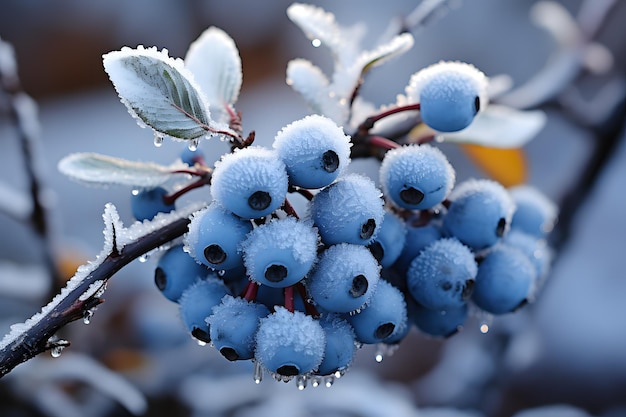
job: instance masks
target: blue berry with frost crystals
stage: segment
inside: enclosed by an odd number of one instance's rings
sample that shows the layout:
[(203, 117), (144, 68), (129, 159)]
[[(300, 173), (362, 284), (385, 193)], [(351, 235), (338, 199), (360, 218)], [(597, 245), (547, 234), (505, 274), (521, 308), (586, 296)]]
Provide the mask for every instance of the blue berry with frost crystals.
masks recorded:
[(438, 240), (442, 237), (440, 226), (434, 223), (420, 224), (422, 223), (414, 224), (410, 218), (405, 224), (407, 229), (404, 246), (401, 253), (392, 267), (402, 273), (406, 273), (412, 260), (427, 246)]
[(522, 185), (511, 188), (509, 192), (515, 203), (516, 207), (512, 220), (511, 228), (530, 234), (538, 238), (545, 237), (553, 228), (557, 218), (557, 209), (556, 205), (537, 189), (528, 185)]
[(192, 216), (185, 239), (185, 243), (191, 256), (198, 262), (218, 270), (226, 270), (238, 268), (243, 264), (243, 258), (238, 248), (240, 243), (252, 229), (251, 221), (241, 219), (215, 202), (206, 208), (196, 212)]
[(462, 130), (470, 124), (478, 112), (487, 105), (487, 79), (483, 73), (470, 64), (459, 62), (440, 62), (423, 69), (414, 74), (411, 78), (407, 93), (409, 100), (420, 103), (420, 113), (423, 122), (433, 129), (442, 132), (450, 132)]
[(330, 247), (321, 254), (315, 268), (307, 278), (306, 283), (309, 294), (313, 299), (315, 303), (325, 310), (333, 312), (351, 312), (364, 306), (368, 301), (375, 290), (380, 278), (380, 267), (375, 258), (367, 248), (361, 245), (342, 243)]
[(422, 333), (436, 337), (450, 337), (460, 331), (467, 320), (469, 311), (468, 304), (463, 304), (459, 307), (442, 310), (434, 310), (426, 308), (413, 300), (407, 302), (408, 306), (408, 315), (409, 321), (417, 327)]
[(402, 252), (405, 242), (406, 228), (403, 220), (393, 213), (389, 211), (385, 211), (380, 229), (374, 239), (368, 244), (368, 248), (383, 268), (389, 267), (395, 262)]
[(427, 145), (408, 145), (391, 150), (386, 153), (380, 168), (380, 182), (384, 195), (399, 207), (410, 210), (422, 210), (431, 208), (443, 201), (453, 187), (455, 180), (455, 171), (445, 155), (437, 148)]
[(535, 236), (512, 228), (510, 232), (505, 236), (502, 243), (508, 246), (514, 247), (522, 251), (534, 265), (538, 280), (540, 280), (546, 276), (550, 267), (551, 253), (546, 241)]
[(485, 179), (470, 179), (458, 185), (450, 194), (450, 205), (443, 219), (443, 229), (450, 236), (456, 237), (463, 243), (475, 250), (480, 250), (490, 247), (499, 241), (509, 230), (515, 205), (507, 190), (500, 184), (494, 181)]
[(300, 311), (290, 312), (285, 307), (278, 307), (275, 312), (261, 319), (256, 338), (255, 358), (260, 364), (273, 373), (284, 376), (294, 376), (308, 373), (317, 369), (322, 361), (326, 344), (325, 333), (318, 321)]
[(356, 352), (356, 343), (354, 331), (347, 321), (334, 314), (326, 314), (319, 321), (325, 333), (326, 343), (323, 359), (316, 373), (319, 375), (331, 375), (338, 371), (346, 370), (350, 365)]
[(244, 255), (244, 263), (250, 279), (264, 285), (272, 287), (285, 287), (297, 283), (307, 274), (317, 257), (318, 235), (316, 229), (307, 221), (300, 221), (290, 216), (283, 219), (273, 220), (252, 230), (240, 245)]
[(195, 262), (183, 249), (183, 245), (177, 245), (172, 247), (162, 254), (158, 261), (154, 275), (154, 280), (157, 287), (168, 300), (177, 302), (184, 291), (196, 281), (204, 278), (211, 273), (206, 267)]
[(438, 310), (461, 307), (471, 295), (477, 272), (477, 267), (474, 256), (470, 249), (454, 238), (443, 238), (426, 247), (412, 262), (407, 272), (407, 283), (409, 292), (417, 302), (428, 308)]
[(196, 339), (208, 343), (210, 342), (210, 335), (208, 326), (206, 319), (212, 312), (213, 307), (221, 303), (222, 298), (228, 293), (227, 289), (223, 282), (216, 278), (209, 278), (197, 282), (185, 290), (179, 301), (181, 317), (186, 327)]
[(481, 262), (478, 269), (474, 291), (472, 297), (473, 302), (480, 308), (490, 313), (498, 315), (511, 312), (527, 303), (531, 287), (536, 275), (535, 268), (528, 258), (519, 250), (505, 245), (498, 245), (491, 250)]
[(211, 183), (211, 194), (214, 199), (238, 216), (247, 219), (255, 219), (267, 216), (280, 207), (285, 199), (288, 187), (288, 179), (285, 166), (275, 151), (255, 146), (250, 146), (224, 155), (216, 164)]
[(168, 194), (168, 191), (164, 188), (159, 186), (154, 188), (141, 190), (136, 194), (131, 194), (131, 210), (134, 217), (139, 221), (150, 220), (159, 213), (168, 213), (175, 209), (175, 204), (166, 204), (162, 198)]
[(214, 307), (211, 314), (207, 319), (210, 331), (210, 339), (216, 349), (227, 359), (231, 361), (252, 359), (254, 357), (255, 339), (260, 319), (270, 314), (268, 308), (262, 304), (230, 296), (225, 296), (220, 304)]
[(400, 291), (385, 280), (380, 280), (366, 307), (356, 314), (345, 317), (354, 329), (357, 340), (363, 343), (368, 344), (382, 343), (393, 338), (395, 334), (402, 333), (407, 325), (407, 312), (406, 305), (403, 294)]
[(312, 189), (320, 188), (328, 185), (335, 180), (349, 163), (350, 159), (350, 138), (329, 118), (318, 115), (311, 115), (287, 125), (276, 135), (273, 145), (281, 159), (285, 163), (290, 183), (297, 186)]
[(380, 191), (370, 179), (362, 175), (350, 174), (341, 178), (336, 182), (325, 188), (315, 195), (311, 203), (311, 217), (318, 229), (323, 242), (328, 245), (332, 245), (343, 242), (356, 244), (367, 245), (374, 237), (380, 226), (384, 215), (383, 202)]

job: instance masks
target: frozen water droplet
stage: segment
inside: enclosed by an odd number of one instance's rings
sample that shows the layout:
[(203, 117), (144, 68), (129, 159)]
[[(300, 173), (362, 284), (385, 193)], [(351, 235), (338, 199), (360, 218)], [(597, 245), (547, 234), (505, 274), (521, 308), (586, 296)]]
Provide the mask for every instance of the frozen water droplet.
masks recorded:
[(320, 39), (319, 39), (316, 38), (311, 41), (313, 47), (317, 48), (321, 46), (322, 43)]
[(307, 376), (303, 375), (298, 375), (296, 378), (296, 385), (298, 389), (299, 390), (303, 390), (306, 388), (308, 380), (307, 381)]
[(198, 139), (193, 139), (189, 141), (188, 148), (191, 152), (195, 152), (197, 150), (199, 142)]
[(480, 326), (480, 332), (484, 334), (488, 333), (489, 329), (489, 325), (486, 323), (482, 323)]
[(332, 387), (335, 381), (335, 377), (331, 375), (330, 375), (323, 377), (324, 381), (324, 385), (328, 388)]
[(207, 343), (204, 341), (197, 339), (196, 340), (198, 345), (201, 346), (206, 346)]
[(86, 310), (83, 314), (83, 323), (86, 325), (90, 324), (91, 320), (92, 316), (93, 318), (94, 311), (90, 309), (88, 310)]
[(226, 270), (219, 270), (218, 269), (217, 274), (219, 277), (224, 277), (226, 273)]
[(317, 376), (313, 376), (312, 379), (311, 385), (315, 388), (316, 388), (321, 384), (322, 378), (322, 377), (315, 375)]
[(253, 377), (255, 383), (259, 385), (262, 380), (263, 374), (263, 369), (260, 363), (256, 361), (253, 361), (254, 364)]
[(375, 360), (377, 363), (381, 363), (383, 361), (384, 357), (384, 355), (382, 353), (378, 352), (375, 356)]
[(338, 370), (334, 373), (334, 377), (337, 379), (341, 378), (344, 375), (345, 371), (343, 370)]
[(161, 147), (164, 140), (164, 136), (163, 135), (159, 133), (155, 133), (154, 138), (154, 146), (159, 147)]
[(142, 254), (144, 255), (141, 255), (138, 259), (139, 262), (143, 263), (147, 262), (148, 258), (148, 255), (146, 254)]
[(137, 196), (140, 192), (140, 190), (138, 189), (132, 189), (131, 194), (135, 196)]
[(57, 358), (60, 357), (62, 352), (65, 347), (65, 344), (67, 344), (67, 342), (63, 340), (58, 340), (55, 345), (54, 345), (50, 351), (50, 353), (53, 358)]

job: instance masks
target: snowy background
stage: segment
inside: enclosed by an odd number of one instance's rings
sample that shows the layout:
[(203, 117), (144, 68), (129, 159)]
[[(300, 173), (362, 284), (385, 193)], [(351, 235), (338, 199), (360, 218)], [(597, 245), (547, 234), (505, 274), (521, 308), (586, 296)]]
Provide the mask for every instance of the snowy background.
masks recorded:
[[(625, 194), (626, 148), (623, 137), (600, 173), (597, 184), (581, 200), (570, 237), (557, 257), (549, 281), (535, 303), (515, 314), (495, 320), (487, 334), (480, 334), (477, 321), (471, 321), (461, 333), (443, 342), (413, 332), (393, 356), (376, 365), (373, 350), (361, 350), (354, 368), (331, 389), (308, 389), (299, 394), (294, 386), (265, 381), (253, 384), (250, 364), (229, 364), (211, 349), (197, 346), (184, 332), (175, 306), (163, 299), (152, 284), (153, 262), (133, 262), (112, 280), (102, 305), (87, 327), (77, 322), (63, 331), (73, 345), (59, 358), (40, 357), (20, 366), (0, 382), (0, 416), (117, 416), (144, 411), (146, 415), (242, 416), (286, 413), (290, 415), (509, 416), (520, 410), (546, 406), (558, 408), (521, 416), (626, 416), (626, 278), (624, 271), (626, 248)], [(119, 101), (102, 68), (101, 55), (126, 45), (166, 46), (172, 56), (183, 56), (189, 43), (210, 25), (219, 26), (232, 36), (243, 54), (244, 84), (237, 107), (243, 114), (244, 132), (255, 129), (259, 144), (269, 144), (280, 127), (308, 113), (305, 103), (283, 83), (287, 61), (304, 56), (328, 70), (331, 61), (323, 48), (316, 49), (286, 17), (287, 1), (260, 2), (239, 0), (227, 2), (159, 1), (112, 1), (96, 3), (67, 0), (53, 4), (42, 1), (6, 2), (0, 14), (0, 37), (15, 47), (24, 89), (39, 101), (42, 144), (37, 167), (48, 190), (44, 199), (50, 204), (55, 248), (74, 268), (99, 253), (102, 246), (102, 210), (108, 201), (116, 204), (125, 223), (131, 222), (128, 188), (93, 189), (74, 183), (57, 172), (56, 163), (68, 153), (91, 151), (130, 159), (171, 163), (183, 146), (168, 140), (157, 150), (148, 131), (138, 128)], [(415, 70), (444, 58), (471, 62), (488, 75), (509, 74), (516, 85), (524, 83), (546, 63), (557, 46), (548, 33), (532, 25), (528, 17), (533, 1), (466, 0), (415, 34), (416, 44), (408, 54), (370, 74), (362, 95), (378, 104), (392, 102)], [(530, 182), (558, 202), (574, 187), (600, 137), (580, 125), (580, 119), (548, 105), (549, 123), (527, 148)], [(26, 226), (0, 213), (0, 254), (5, 272), (0, 278), (0, 333), (6, 333), (10, 325), (33, 315), (46, 300), (45, 279), (37, 268), (39, 245)], [(365, 41), (374, 42), (392, 17), (410, 12), (414, 1), (357, 2), (313, 1), (333, 13), (345, 26), (364, 20), (371, 29)], [(612, 50), (616, 63), (610, 75), (586, 78), (581, 84), (586, 99), (594, 98), (612, 76), (624, 77), (626, 40), (621, 22), (626, 16), (626, 8), (619, 4), (598, 37)], [(0, 177), (2, 186), (24, 191), (23, 162), (4, 104), (0, 104)], [(454, 146), (444, 147), (461, 177), (482, 175)], [(200, 147), (214, 159), (227, 150), (224, 144), (205, 142)], [(561, 2), (575, 15), (583, 2), (575, 0)], [(368, 169), (368, 161), (356, 163), (357, 169)], [(603, 103), (592, 102), (590, 113)]]

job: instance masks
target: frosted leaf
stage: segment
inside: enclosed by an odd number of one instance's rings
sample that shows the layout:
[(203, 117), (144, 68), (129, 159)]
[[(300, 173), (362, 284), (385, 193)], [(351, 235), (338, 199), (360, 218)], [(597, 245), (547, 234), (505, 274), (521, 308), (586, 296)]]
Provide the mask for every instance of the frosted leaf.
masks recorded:
[(345, 29), (341, 27), (335, 22), (335, 15), (315, 6), (296, 3), (287, 8), (287, 15), (294, 23), (298, 25), (307, 37), (311, 40), (315, 40), (319, 41), (321, 45), (328, 47), (335, 57), (339, 66), (346, 66), (355, 60), (358, 55), (358, 45), (364, 34), (364, 26), (356, 26), (352, 29)]
[(223, 31), (215, 27), (211, 27), (201, 34), (199, 38), (190, 45), (185, 58), (185, 65), (194, 75), (196, 81), (202, 89), (211, 105), (214, 120), (224, 123), (230, 122), (230, 112), (238, 97), (242, 82), (242, 64), (237, 48), (232, 38)]
[(294, 59), (288, 63), (287, 72), (287, 84), (300, 94), (315, 113), (322, 114), (334, 120), (339, 122), (345, 118), (344, 114), (345, 106), (341, 106), (333, 93), (331, 93), (328, 79), (317, 66), (306, 60), (302, 59)]
[(0, 37), (0, 73), (4, 77), (15, 77), (17, 74), (17, 67), (14, 49), (10, 43), (3, 41)]
[(121, 99), (131, 114), (156, 131), (171, 137), (188, 140), (204, 136), (211, 128), (211, 121), (207, 102), (189, 70), (185, 68), (182, 60), (169, 57), (166, 50), (160, 52), (155, 48), (145, 48), (139, 45), (136, 50), (127, 47), (103, 55), (104, 67)]
[(378, 65), (409, 50), (414, 45), (414, 37), (409, 33), (404, 33), (395, 37), (388, 42), (379, 46), (375, 49), (371, 51), (367, 51), (362, 53), (357, 60), (357, 65), (362, 68), (361, 73), (364, 73), (373, 67)]
[(149, 162), (143, 162), (131, 161), (120, 158), (93, 153), (74, 153), (63, 158), (58, 165), (58, 169), (64, 174), (75, 180), (92, 185), (123, 185), (141, 188), (153, 188), (164, 183), (174, 175), (175, 166), (168, 167)]
[(518, 148), (523, 146), (533, 139), (546, 123), (547, 117), (545, 113), (540, 110), (524, 111), (505, 106), (491, 104), (483, 111), (479, 112), (473, 122), (466, 128), (457, 132), (444, 133), (440, 136), (445, 142), (460, 143), (467, 143), (496, 148)]

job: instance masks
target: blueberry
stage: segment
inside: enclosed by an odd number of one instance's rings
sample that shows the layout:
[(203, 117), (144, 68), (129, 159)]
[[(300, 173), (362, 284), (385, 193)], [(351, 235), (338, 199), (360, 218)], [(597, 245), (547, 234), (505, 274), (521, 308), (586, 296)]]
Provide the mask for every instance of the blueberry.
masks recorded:
[(133, 216), (140, 221), (153, 219), (158, 213), (168, 213), (175, 209), (175, 204), (166, 204), (162, 198), (168, 194), (168, 191), (164, 188), (159, 186), (151, 189), (145, 189), (140, 191), (136, 194), (131, 194), (131, 208)]
[(210, 337), (209, 328), (206, 319), (212, 312), (213, 307), (219, 304), (228, 291), (226, 287), (222, 281), (216, 278), (210, 278), (196, 282), (185, 290), (179, 301), (181, 317), (187, 328), (195, 338), (206, 343), (210, 342)]
[(162, 254), (158, 261), (155, 271), (154, 280), (157, 287), (167, 299), (177, 302), (184, 291), (196, 281), (204, 278), (211, 272), (208, 268), (195, 262), (183, 249), (183, 244), (172, 247)]
[(428, 209), (442, 202), (453, 187), (455, 179), (455, 171), (443, 153), (437, 148), (427, 145), (409, 145), (390, 150), (385, 155), (380, 168), (380, 181), (383, 192), (396, 206), (410, 210), (421, 210)]
[(407, 283), (409, 292), (417, 302), (429, 309), (440, 310), (460, 307), (465, 304), (472, 291), (477, 272), (477, 267), (474, 256), (470, 249), (454, 238), (443, 238), (426, 247), (412, 262), (407, 272)]
[(510, 194), (516, 206), (511, 225), (511, 229), (516, 229), (539, 238), (545, 237), (552, 230), (557, 219), (557, 206), (536, 188), (528, 185), (522, 185), (510, 189)]
[(356, 343), (354, 331), (347, 321), (334, 314), (326, 314), (319, 321), (325, 333), (326, 342), (323, 360), (316, 373), (320, 375), (329, 375), (333, 374), (337, 371), (346, 370), (350, 365), (356, 352)]
[(237, 268), (243, 264), (243, 259), (238, 247), (241, 242), (252, 229), (252, 225), (250, 221), (239, 218), (216, 203), (213, 203), (206, 208), (194, 213), (188, 228), (189, 230), (185, 237), (185, 241), (191, 256), (199, 262), (209, 267), (220, 270), (227, 270)]
[(311, 216), (318, 229), (323, 242), (328, 245), (344, 242), (349, 243), (365, 245), (371, 242), (379, 228), (384, 215), (383, 202), (381, 198), (381, 193), (370, 179), (364, 176), (356, 174), (349, 174), (317, 193), (311, 202)]
[(368, 301), (375, 289), (380, 277), (380, 267), (376, 260), (368, 249), (361, 245), (342, 243), (330, 247), (321, 254), (317, 263), (313, 270), (306, 279), (306, 283), (309, 294), (313, 299), (315, 303), (325, 310), (333, 312), (350, 312), (361, 308)]
[(329, 118), (318, 115), (311, 115), (292, 123), (285, 127), (276, 135), (273, 145), (286, 166), (290, 184), (305, 188), (316, 189), (329, 185), (341, 174), (350, 161), (350, 138)]
[(406, 228), (403, 220), (396, 215), (389, 211), (385, 211), (382, 223), (376, 237), (368, 244), (368, 248), (383, 268), (389, 267), (395, 262), (402, 252), (405, 242)]
[(413, 301), (408, 303), (409, 307), (408, 312), (409, 321), (415, 325), (422, 333), (436, 337), (449, 337), (457, 333), (465, 323), (468, 317), (468, 304), (464, 303), (458, 307), (441, 310), (428, 309)]
[(497, 243), (508, 231), (515, 207), (514, 203), (506, 189), (495, 181), (483, 179), (471, 179), (459, 184), (451, 193), (449, 198), (450, 202), (449, 208), (443, 219), (443, 229), (450, 236), (456, 237), (463, 243), (475, 250), (485, 249)]
[(211, 184), (211, 196), (231, 212), (245, 219), (256, 219), (269, 215), (282, 205), (286, 197), (288, 185), (288, 179), (285, 165), (279, 158), (276, 152), (256, 146), (250, 146), (225, 155), (216, 163)]

